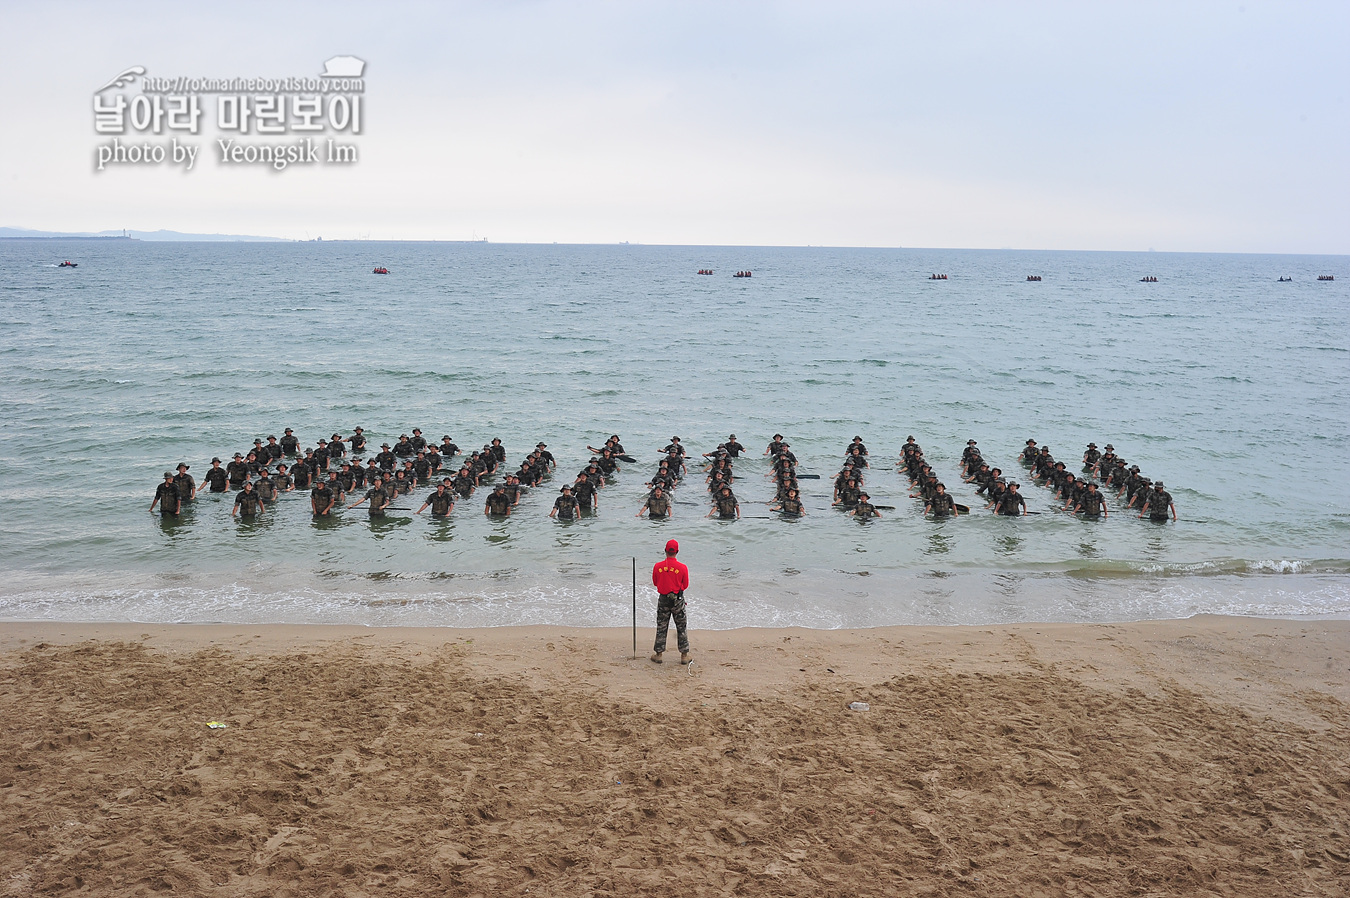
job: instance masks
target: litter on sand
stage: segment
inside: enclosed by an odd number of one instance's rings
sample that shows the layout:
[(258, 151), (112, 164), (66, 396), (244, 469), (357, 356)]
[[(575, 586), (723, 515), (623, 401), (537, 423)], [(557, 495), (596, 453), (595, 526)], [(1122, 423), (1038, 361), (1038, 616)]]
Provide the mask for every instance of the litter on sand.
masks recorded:
[(208, 728), (215, 729), (222, 729), (227, 728), (227, 724), (217, 721), (211, 721), (207, 723)]
[(848, 704), (848, 709), (856, 711), (870, 711), (870, 706), (868, 702), (855, 701)]

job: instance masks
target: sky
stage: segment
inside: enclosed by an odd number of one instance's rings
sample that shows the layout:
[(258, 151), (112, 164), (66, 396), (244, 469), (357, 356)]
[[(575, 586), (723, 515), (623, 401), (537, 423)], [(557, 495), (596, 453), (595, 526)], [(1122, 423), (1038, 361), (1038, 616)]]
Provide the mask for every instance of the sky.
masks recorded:
[[(978, 3), (545, 2), (121, 4), (0, 0), (0, 226), (79, 231), (119, 228), (335, 239), (426, 239), (516, 242), (949, 247), (1347, 254), (1350, 246), (1350, 2)], [(95, 166), (98, 148), (114, 138), (94, 131), (94, 92), (131, 65), (157, 77), (314, 76), (341, 53), (365, 60), (362, 134), (343, 139), (357, 147), (355, 164), (222, 165), (217, 138), (275, 145), (298, 138), (216, 133), (216, 94), (204, 96), (200, 134), (128, 132), (123, 144), (190, 142), (199, 146), (192, 172), (171, 164)]]

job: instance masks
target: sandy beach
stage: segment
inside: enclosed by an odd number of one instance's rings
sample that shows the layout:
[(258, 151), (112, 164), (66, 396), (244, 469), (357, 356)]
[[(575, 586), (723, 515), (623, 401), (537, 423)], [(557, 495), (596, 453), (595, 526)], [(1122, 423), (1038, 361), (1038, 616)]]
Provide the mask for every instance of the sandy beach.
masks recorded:
[(695, 665), (646, 661), (652, 630), (640, 629), (637, 661), (629, 631), (526, 628), (464, 630), (32, 623), (0, 626), (0, 895), (726, 895), (1346, 895), (1350, 860), (1350, 623), (1204, 617), (1168, 623), (694, 632)]

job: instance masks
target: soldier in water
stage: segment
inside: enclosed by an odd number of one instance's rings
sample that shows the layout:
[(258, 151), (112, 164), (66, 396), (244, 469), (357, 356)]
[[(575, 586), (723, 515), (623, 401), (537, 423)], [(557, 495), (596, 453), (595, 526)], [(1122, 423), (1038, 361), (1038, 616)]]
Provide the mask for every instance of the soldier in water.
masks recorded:
[(237, 494), (232, 513), (232, 517), (237, 515), (243, 518), (253, 518), (266, 509), (261, 497), (254, 491), (252, 482), (246, 482), (242, 490)]
[(664, 519), (672, 516), (670, 502), (660, 485), (655, 485), (643, 505), (635, 516), (641, 517), (645, 511), (650, 519)]
[(164, 481), (157, 487), (155, 496), (149, 509), (152, 513), (158, 503), (162, 516), (178, 515), (181, 508), (181, 500), (178, 488), (175, 481), (173, 472), (167, 470), (164, 474)]

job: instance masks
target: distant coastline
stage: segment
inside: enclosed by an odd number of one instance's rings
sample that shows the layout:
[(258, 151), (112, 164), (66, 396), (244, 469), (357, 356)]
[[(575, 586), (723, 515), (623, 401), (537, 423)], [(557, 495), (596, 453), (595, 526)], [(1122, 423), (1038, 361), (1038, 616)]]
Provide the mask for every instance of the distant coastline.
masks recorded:
[(165, 242), (296, 242), (285, 238), (251, 235), (203, 234), (184, 233), (170, 230), (142, 231), (124, 230), (92, 232), (57, 232), (8, 227), (0, 227), (0, 240), (103, 240)]

